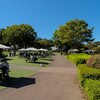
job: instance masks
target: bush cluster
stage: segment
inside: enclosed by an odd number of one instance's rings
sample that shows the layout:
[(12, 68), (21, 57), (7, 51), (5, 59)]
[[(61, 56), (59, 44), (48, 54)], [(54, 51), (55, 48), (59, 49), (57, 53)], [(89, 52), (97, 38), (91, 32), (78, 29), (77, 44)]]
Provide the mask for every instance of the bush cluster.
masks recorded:
[(87, 93), (90, 100), (100, 100), (100, 81), (96, 80), (93, 80), (89, 79), (85, 81), (84, 86), (86, 93)]
[(94, 68), (88, 67), (87, 68), (86, 64), (80, 64), (78, 67), (78, 76), (82, 86), (84, 86), (84, 83), (86, 79), (100, 80), (100, 70)]
[(75, 62), (76, 65), (81, 64), (85, 64), (86, 63), (86, 59), (82, 58), (78, 58)]
[(87, 63), (87, 66), (96, 68), (100, 68), (100, 55), (95, 55), (97, 56), (93, 56), (87, 60), (86, 65)]
[(81, 64), (79, 65), (78, 66), (78, 76), (82, 86), (83, 86), (87, 93), (89, 100), (100, 100), (100, 70), (95, 68), (85, 66), (87, 65), (85, 64)]
[(75, 55), (74, 53), (74, 55), (70, 55), (69, 54), (68, 59), (75, 63), (78, 67), (78, 77), (80, 81), (82, 86), (86, 92), (89, 100), (100, 100), (100, 69), (96, 69), (99, 68), (100, 68), (100, 55), (92, 56), (92, 57), (88, 55), (80, 54)]

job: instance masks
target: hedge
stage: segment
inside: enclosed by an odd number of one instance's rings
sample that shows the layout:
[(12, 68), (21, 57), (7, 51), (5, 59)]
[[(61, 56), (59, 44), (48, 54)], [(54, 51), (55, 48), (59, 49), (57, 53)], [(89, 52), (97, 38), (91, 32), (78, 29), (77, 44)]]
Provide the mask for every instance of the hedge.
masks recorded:
[(75, 62), (76, 65), (82, 64), (86, 64), (86, 62), (87, 60), (83, 58), (77, 58)]
[(84, 87), (87, 94), (89, 100), (100, 100), (100, 81), (96, 80), (87, 79), (84, 83)]
[(88, 54), (79, 53), (81, 54), (73, 54), (67, 55), (67, 59), (69, 59), (69, 60), (77, 65), (80, 64), (85, 64), (87, 60), (92, 56), (90, 55), (86, 55)]
[(100, 70), (99, 69), (91, 68), (92, 67), (87, 67), (86, 64), (79, 64), (78, 67), (78, 76), (82, 86), (84, 86), (84, 83), (86, 79), (100, 80)]

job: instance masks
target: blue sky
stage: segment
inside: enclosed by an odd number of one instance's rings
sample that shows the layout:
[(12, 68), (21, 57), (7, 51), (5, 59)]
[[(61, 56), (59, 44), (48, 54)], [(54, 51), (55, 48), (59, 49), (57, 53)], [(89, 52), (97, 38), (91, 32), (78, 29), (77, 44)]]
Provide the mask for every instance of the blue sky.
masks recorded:
[(5, 27), (10, 26), (14, 24), (20, 25), (18, 24), (29, 24), (34, 28), (37, 33), (38, 37), (46, 38), (51, 39), (55, 30), (61, 25), (63, 25), (70, 20), (72, 20), (76, 18), (82, 20), (82, 19), (86, 21), (89, 25), (89, 28), (94, 27), (93, 37), (95, 38), (95, 41), (100, 41), (100, 33), (99, 35), (100, 29), (100, 0), (0, 0), (0, 28), (7, 28)]

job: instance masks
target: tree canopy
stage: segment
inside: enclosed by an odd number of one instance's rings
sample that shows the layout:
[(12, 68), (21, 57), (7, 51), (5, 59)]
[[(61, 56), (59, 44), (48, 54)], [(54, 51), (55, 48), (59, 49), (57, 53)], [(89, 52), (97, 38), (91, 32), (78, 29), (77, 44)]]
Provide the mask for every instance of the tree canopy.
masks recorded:
[(60, 41), (62, 45), (65, 44), (71, 48), (79, 48), (84, 44), (82, 43), (91, 41), (95, 40), (92, 38), (93, 28), (88, 28), (88, 24), (83, 20), (74, 19), (76, 20), (71, 20), (64, 25), (59, 27), (59, 29), (54, 32), (53, 37), (54, 41), (57, 42), (55, 41)]
[(3, 43), (3, 39), (2, 34), (5, 29), (3, 28), (1, 29), (0, 30), (0, 43)]
[(48, 39), (36, 38), (35, 43), (35, 47), (38, 48), (43, 48), (48, 49), (53, 45), (53, 41)]
[(33, 44), (35, 39), (37, 35), (35, 31), (32, 27), (33, 26), (31, 26), (27, 24), (23, 24), (19, 25), (13, 25), (8, 27), (4, 30), (2, 34), (4, 44), (5, 43), (7, 43), (13, 45), (17, 45), (17, 44), (21, 47), (25, 47), (29, 46)]

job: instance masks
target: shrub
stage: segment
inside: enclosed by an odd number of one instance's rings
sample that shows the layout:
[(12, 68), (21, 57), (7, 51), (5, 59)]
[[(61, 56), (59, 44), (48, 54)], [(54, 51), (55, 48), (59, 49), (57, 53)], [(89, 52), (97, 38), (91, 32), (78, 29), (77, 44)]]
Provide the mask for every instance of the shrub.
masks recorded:
[(78, 58), (75, 63), (76, 65), (81, 64), (85, 64), (86, 63), (86, 59), (82, 58)]
[(79, 64), (78, 67), (78, 76), (82, 86), (84, 86), (84, 83), (86, 80), (87, 79), (100, 80), (100, 70), (98, 69), (93, 68), (85, 66), (87, 65), (85, 64)]
[(100, 46), (96, 47), (95, 46), (95, 51), (96, 53), (100, 53)]
[(86, 80), (84, 84), (84, 87), (86, 92), (89, 99), (90, 100), (100, 100), (100, 81), (96, 80), (94, 80), (88, 79), (90, 80)]
[(73, 54), (67, 55), (67, 59), (69, 59), (69, 60), (77, 65), (79, 64), (83, 64), (86, 63), (87, 59), (88, 59), (92, 56), (91, 55), (83, 54), (85, 53), (82, 53), (78, 54)]
[(96, 68), (100, 68), (100, 55), (95, 55), (97, 56), (93, 56), (87, 60), (86, 65), (87, 63), (87, 66)]

